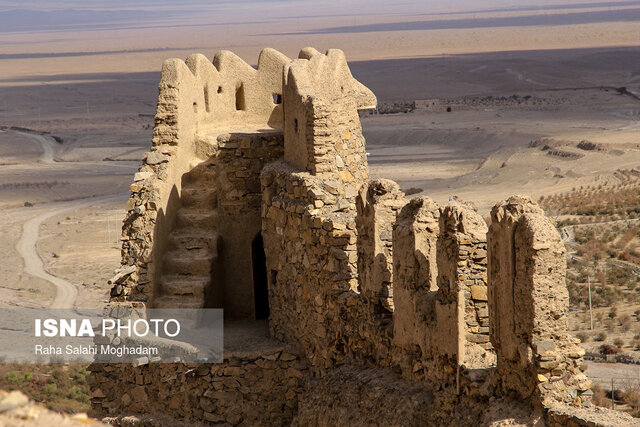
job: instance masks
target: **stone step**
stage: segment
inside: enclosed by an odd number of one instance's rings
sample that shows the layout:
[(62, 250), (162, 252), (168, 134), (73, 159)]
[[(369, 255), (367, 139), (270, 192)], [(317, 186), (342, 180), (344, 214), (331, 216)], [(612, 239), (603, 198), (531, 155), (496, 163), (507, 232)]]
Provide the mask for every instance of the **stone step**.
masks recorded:
[(181, 194), (181, 203), (183, 207), (190, 207), (206, 209), (211, 209), (216, 207), (217, 199), (216, 186), (208, 184), (202, 185), (190, 184), (192, 185), (183, 186)]
[(218, 233), (212, 232), (203, 232), (197, 233), (186, 231), (177, 230), (170, 233), (169, 238), (170, 249), (185, 249), (193, 253), (196, 253), (202, 251), (207, 251), (213, 254), (217, 254), (219, 252), (221, 243), (221, 237)]
[(215, 187), (217, 178), (217, 174), (216, 167), (214, 163), (201, 163), (190, 170), (187, 174), (183, 175), (183, 185), (194, 184), (198, 186), (202, 186)]
[(177, 212), (175, 230), (179, 229), (202, 230), (213, 230), (217, 221), (218, 214), (216, 210), (211, 210), (189, 209), (182, 208)]
[(160, 289), (161, 295), (170, 296), (193, 297), (204, 300), (207, 289), (211, 285), (211, 280), (209, 276), (193, 276), (173, 275), (164, 275), (161, 280), (161, 285)]
[(163, 273), (168, 274), (174, 273), (176, 274), (196, 276), (209, 276), (211, 273), (212, 266), (217, 256), (209, 252), (200, 252), (193, 254), (186, 250), (174, 250), (166, 253), (163, 259)]
[(205, 303), (204, 299), (188, 296), (180, 295), (182, 296), (162, 295), (154, 299), (153, 304), (154, 308), (164, 308), (168, 309), (172, 308), (199, 309), (204, 307)]

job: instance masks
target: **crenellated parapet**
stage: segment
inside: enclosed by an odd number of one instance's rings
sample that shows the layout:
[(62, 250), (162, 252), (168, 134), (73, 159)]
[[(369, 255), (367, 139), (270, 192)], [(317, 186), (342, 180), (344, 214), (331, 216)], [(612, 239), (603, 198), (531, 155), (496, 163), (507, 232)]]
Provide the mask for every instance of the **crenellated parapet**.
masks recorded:
[(192, 109), (195, 125), (199, 128), (214, 127), (239, 127), (257, 125), (282, 128), (282, 74), (285, 66), (291, 60), (276, 50), (268, 48), (261, 51), (256, 69), (230, 51), (218, 51), (212, 61), (201, 54), (190, 55), (184, 62), (178, 59), (172, 59), (165, 62), (161, 84), (161, 92), (164, 85), (178, 87), (181, 92), (181, 100), (186, 110)]
[[(192, 397), (171, 399), (170, 409), (192, 420), (236, 424), (258, 420), (255, 409), (284, 412), (267, 419), (285, 424), (298, 417), (299, 422), (333, 424), (358, 407), (355, 423), (363, 423), (371, 407), (385, 420), (409, 419), (427, 425), (471, 425), (501, 421), (500, 409), (514, 405), (531, 411), (531, 425), (544, 419), (551, 425), (598, 425), (590, 409), (580, 343), (569, 334), (565, 247), (553, 223), (533, 200), (518, 195), (494, 205), (489, 225), (473, 206), (453, 197), (444, 207), (425, 196), (408, 200), (399, 185), (387, 179), (369, 179), (365, 143), (357, 110), (375, 106), (376, 96), (353, 77), (342, 51), (304, 48), (294, 61), (269, 48), (262, 51), (256, 69), (228, 51), (219, 52), (211, 62), (200, 54), (164, 62), (152, 148), (134, 179), (123, 228), (122, 265), (112, 288), (112, 300), (143, 301), (161, 307), (222, 307), (229, 318), (267, 319), (270, 336), (288, 349), (226, 360), (224, 368), (194, 368), (176, 367), (183, 375), (176, 397), (186, 389)], [(131, 407), (111, 384), (122, 384), (116, 373), (134, 374), (140, 367), (98, 369), (94, 375), (108, 392), (94, 399), (103, 408)], [(160, 395), (174, 368), (148, 368), (140, 378), (145, 384), (123, 384), (127, 393)], [(245, 418), (234, 409), (238, 401), (251, 415)], [(200, 408), (190, 412), (187, 400), (199, 401)], [(265, 384), (275, 391), (263, 399)], [(266, 381), (247, 381), (246, 375)]]

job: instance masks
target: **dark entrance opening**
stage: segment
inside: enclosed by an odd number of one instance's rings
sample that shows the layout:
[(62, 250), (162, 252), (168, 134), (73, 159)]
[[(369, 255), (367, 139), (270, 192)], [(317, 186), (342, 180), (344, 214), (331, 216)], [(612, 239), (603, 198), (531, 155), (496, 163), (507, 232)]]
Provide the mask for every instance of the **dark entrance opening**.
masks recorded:
[(252, 257), (253, 275), (256, 319), (265, 319), (269, 317), (268, 285), (266, 264), (266, 260), (263, 243), (263, 239), (260, 233), (252, 242)]
[(447, 107), (446, 111), (449, 112), (453, 111), (452, 110), (451, 107)]

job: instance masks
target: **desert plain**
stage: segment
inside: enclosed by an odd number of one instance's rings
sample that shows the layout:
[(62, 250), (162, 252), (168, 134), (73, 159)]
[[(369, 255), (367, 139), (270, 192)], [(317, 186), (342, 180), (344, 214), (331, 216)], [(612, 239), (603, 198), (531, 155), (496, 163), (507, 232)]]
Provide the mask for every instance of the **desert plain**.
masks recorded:
[[(361, 115), (371, 176), (395, 179), (410, 195), (426, 195), (445, 205), (453, 195), (473, 203), (485, 218), (494, 204), (515, 193), (539, 199), (587, 188), (609, 188), (621, 183), (619, 171), (640, 171), (640, 1), (592, 2), (567, 0), (524, 3), (493, 1), (479, 7), (463, 1), (390, 4), (357, 1), (338, 6), (334, 2), (295, 3), (274, 1), (218, 3), (144, 1), (131, 8), (127, 2), (98, 2), (93, 6), (80, 6), (77, 2), (61, 1), (53, 8), (36, 1), (21, 2), (20, 8), (0, 5), (0, 246), (0, 307), (47, 306), (58, 300), (80, 307), (100, 307), (108, 298), (108, 280), (120, 263), (119, 236), (129, 184), (150, 144), (162, 60), (200, 52), (211, 58), (217, 50), (230, 49), (253, 65), (262, 47), (274, 47), (292, 58), (304, 46), (344, 49), (355, 77), (378, 95), (379, 111)], [(607, 384), (611, 377), (631, 375), (591, 364), (597, 379)], [(574, 330), (586, 331), (584, 307), (575, 306)], [(640, 330), (636, 327), (614, 333), (630, 341)], [(618, 311), (630, 314), (638, 307), (621, 300)], [(608, 314), (609, 304), (595, 309)], [(572, 217), (558, 214), (558, 222)], [(596, 351), (592, 341), (586, 348)]]

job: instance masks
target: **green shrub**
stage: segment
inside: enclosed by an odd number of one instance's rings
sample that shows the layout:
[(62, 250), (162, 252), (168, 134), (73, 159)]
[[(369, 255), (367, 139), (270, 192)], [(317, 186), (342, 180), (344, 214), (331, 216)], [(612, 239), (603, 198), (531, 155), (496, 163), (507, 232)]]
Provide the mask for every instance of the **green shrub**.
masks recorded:
[(595, 340), (593, 341), (601, 342), (605, 340), (606, 340), (607, 336), (604, 332), (601, 332), (597, 334), (596, 335), (593, 339)]

